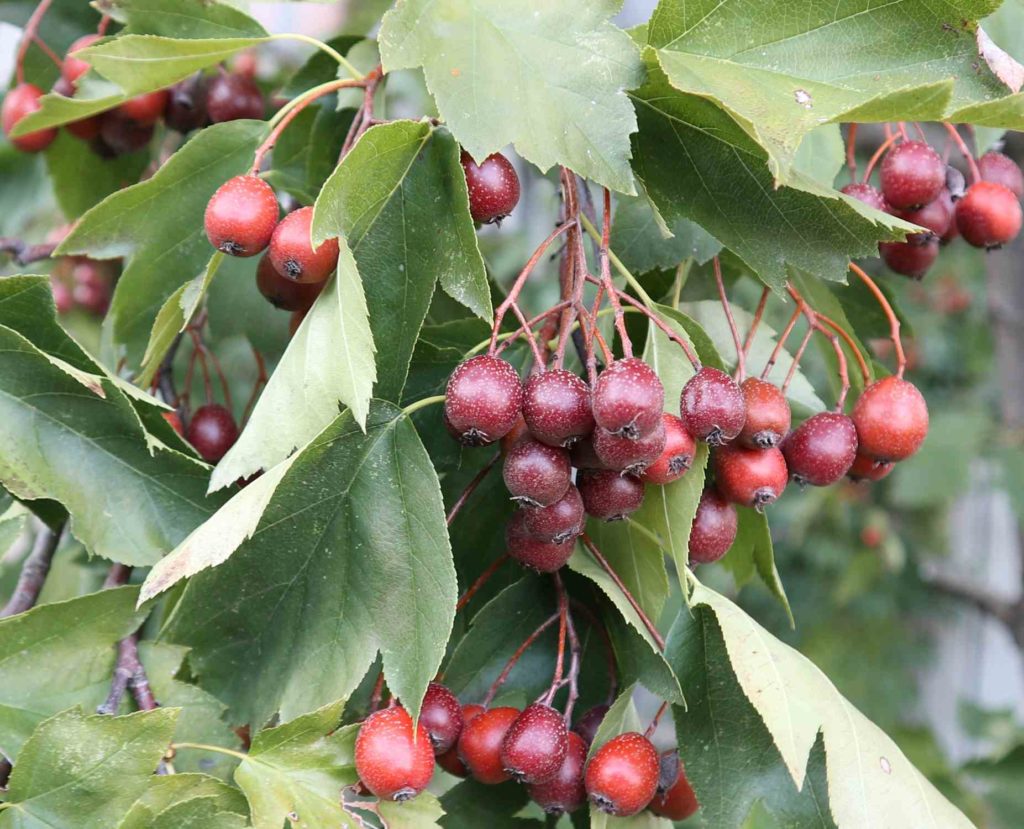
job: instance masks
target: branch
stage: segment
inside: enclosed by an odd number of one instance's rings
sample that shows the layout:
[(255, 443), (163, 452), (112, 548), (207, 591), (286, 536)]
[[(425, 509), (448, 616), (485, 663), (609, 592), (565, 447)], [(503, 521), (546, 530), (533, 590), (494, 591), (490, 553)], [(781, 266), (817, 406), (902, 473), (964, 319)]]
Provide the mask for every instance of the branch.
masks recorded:
[(0, 252), (9, 253), (16, 264), (23, 266), (51, 257), (57, 246), (56, 242), (30, 245), (19, 239), (11, 237), (0, 237)]
[(8, 617), (31, 609), (38, 599), (51, 566), (52, 560), (60, 541), (64, 525), (56, 530), (44, 526), (37, 534), (33, 548), (23, 565), (17, 584), (8, 602), (0, 611), (0, 618)]
[(923, 579), (927, 586), (941, 593), (971, 606), (982, 613), (1002, 623), (1008, 630), (1018, 647), (1024, 649), (1024, 599), (1010, 602), (999, 599), (984, 590), (961, 582), (955, 581), (939, 573), (932, 573)]

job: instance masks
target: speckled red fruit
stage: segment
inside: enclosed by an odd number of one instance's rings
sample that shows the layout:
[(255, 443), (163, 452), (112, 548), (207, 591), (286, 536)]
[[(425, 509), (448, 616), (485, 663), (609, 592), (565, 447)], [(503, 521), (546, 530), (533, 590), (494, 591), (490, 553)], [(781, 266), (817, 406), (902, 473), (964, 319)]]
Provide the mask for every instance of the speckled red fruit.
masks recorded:
[[(937, 198), (920, 208), (894, 211), (896, 215), (905, 220), (925, 228), (937, 238), (941, 238), (947, 233), (954, 218), (954, 205), (948, 191), (944, 187)], [(914, 234), (908, 237), (908, 242), (925, 242), (930, 238), (928, 234)]]
[(792, 480), (800, 485), (827, 486), (839, 481), (849, 470), (857, 454), (857, 433), (852, 419), (845, 414), (834, 412), (821, 412), (807, 419), (787, 437), (781, 448)]
[(508, 707), (497, 707), (485, 711), (466, 723), (458, 742), (458, 755), (473, 777), (481, 783), (493, 785), (509, 780), (510, 776), (504, 769), (501, 758), (501, 749), (506, 733), (520, 713), (519, 709)]
[(711, 445), (718, 446), (728, 443), (737, 437), (743, 428), (746, 417), (746, 406), (743, 393), (738, 384), (728, 375), (718, 369), (706, 366), (700, 369), (683, 387), (680, 400), (680, 416), (687, 429), (696, 439), (705, 441)]
[(897, 145), (887, 152), (880, 168), (880, 180), (882, 192), (888, 204), (897, 209), (923, 206), (937, 198), (946, 181), (946, 165), (932, 147), (922, 141), (908, 141)]
[(231, 73), (222, 73), (211, 79), (207, 86), (206, 106), (209, 119), (213, 124), (242, 119), (250, 119), (263, 120), (265, 113), (265, 107), (262, 93), (254, 80), (244, 75)]
[(207, 120), (207, 81), (204, 75), (200, 72), (176, 84), (170, 88), (164, 114), (164, 120), (168, 128), (184, 134), (204, 126)]
[(648, 805), (656, 794), (659, 775), (659, 755), (648, 739), (636, 732), (627, 732), (608, 741), (595, 752), (588, 762), (584, 780), (589, 799), (600, 810), (613, 816), (624, 817), (635, 815)]
[(572, 470), (569, 453), (566, 449), (551, 446), (529, 438), (524, 438), (509, 450), (503, 465), (503, 477), (507, 488), (513, 500), (528, 506), (549, 506), (562, 498), (570, 487)]
[(880, 191), (871, 185), (866, 183), (851, 183), (842, 188), (841, 192), (877, 210), (884, 212), (888, 212), (889, 207), (886, 202), (884, 197)]
[(737, 438), (738, 443), (748, 448), (766, 449), (778, 445), (788, 433), (791, 425), (791, 409), (782, 391), (773, 384), (750, 376), (740, 385), (747, 411), (744, 425)]
[(582, 738), (588, 747), (592, 744), (596, 735), (598, 729), (603, 721), (609, 710), (610, 706), (602, 704), (593, 707), (587, 710), (579, 719), (574, 726), (572, 730)]
[(288, 311), (305, 311), (311, 307), (321, 292), (326, 283), (300, 283), (289, 280), (281, 276), (274, 267), (268, 256), (264, 255), (260, 260), (256, 272), (256, 282), (258, 290), (271, 304), (280, 309)]
[(575, 539), (581, 528), (559, 541), (536, 536), (530, 532), (526, 525), (526, 510), (514, 514), (506, 527), (506, 549), (510, 557), (532, 570), (544, 573), (554, 572), (560, 569), (572, 555), (575, 545)]
[(957, 227), (961, 236), (972, 246), (986, 248), (996, 248), (1014, 239), (1020, 231), (1022, 222), (1022, 212), (1020, 204), (1015, 194), (1002, 185), (986, 181), (979, 181), (969, 187), (964, 197), (957, 202), (955, 210)]
[(918, 280), (923, 278), (938, 257), (939, 249), (939, 242), (935, 239), (927, 239), (904, 242), (884, 242), (879, 244), (879, 252), (888, 267), (896, 273)]
[(501, 438), (501, 453), (506, 456), (512, 449), (516, 445), (522, 440), (531, 437), (525, 421), (521, 415), (520, 415), (512, 429)]
[(24, 152), (40, 152), (50, 145), (57, 135), (57, 128), (50, 128), (39, 130), (14, 138), (10, 137), (11, 132), (17, 122), (40, 109), (39, 98), (44, 94), (40, 88), (30, 83), (21, 83), (7, 92), (0, 110), (0, 124), (5, 135), (16, 148)]
[(525, 530), (540, 539), (563, 543), (577, 537), (582, 531), (584, 520), (584, 510), (582, 498), (576, 486), (570, 484), (564, 496), (556, 502), (546, 507), (530, 508), (521, 511)]
[(1018, 199), (1024, 196), (1024, 174), (1014, 160), (1002, 153), (994, 151), (988, 151), (978, 161), (979, 171), (983, 180), (1002, 185), (1011, 191)]
[(445, 686), (432, 682), (428, 686), (421, 708), (419, 722), (426, 730), (435, 754), (445, 754), (456, 744), (464, 724), (462, 707), (453, 693)]
[(571, 460), (574, 467), (578, 469), (602, 469), (606, 468), (597, 455), (593, 445), (592, 434), (574, 444), (570, 451)]
[(679, 417), (670, 413), (663, 413), (662, 418), (666, 438), (664, 448), (657, 458), (643, 471), (642, 480), (646, 483), (665, 485), (681, 478), (691, 467), (697, 444)]
[(356, 738), (354, 755), (356, 771), (362, 784), (378, 797), (386, 800), (405, 801), (417, 796), (430, 783), (434, 766), (434, 753), (426, 730), (421, 721), (414, 731), (412, 720), (403, 707), (396, 706), (374, 713), (364, 721)]
[(462, 151), (460, 159), (466, 178), (471, 216), (475, 222), (482, 223), (498, 222), (510, 214), (517, 204), (520, 196), (520, 185), (518, 177), (512, 165), (504, 155), (496, 153), (489, 156), (478, 166), (466, 151)]
[(557, 771), (551, 779), (545, 782), (532, 784), (528, 787), (528, 792), (532, 800), (536, 803), (549, 815), (559, 815), (575, 811), (585, 805), (587, 797), (583, 780), (588, 745), (577, 733), (569, 732), (567, 736), (567, 751)]
[(123, 115), (116, 110), (105, 112), (101, 117), (99, 135), (93, 143), (93, 150), (104, 157), (116, 157), (139, 151), (147, 146), (152, 139), (155, 130), (153, 124), (144, 124)]
[(523, 416), (532, 435), (541, 442), (555, 446), (570, 446), (593, 431), (595, 425), (592, 411), (590, 387), (580, 377), (566, 370), (556, 369), (530, 375), (525, 385), (523, 408)]
[[(455, 776), (462, 778), (469, 777), (469, 772), (458, 755), (457, 744), (443, 754), (437, 755), (436, 762), (442, 769)], [(469, 704), (462, 707), (463, 728), (469, 722), (485, 710), (481, 705)]]
[(691, 528), (689, 540), (689, 561), (693, 564), (703, 564), (712, 563), (722, 558), (734, 543), (738, 527), (738, 517), (734, 506), (715, 490), (708, 488), (702, 492)]
[(242, 175), (230, 179), (219, 187), (207, 204), (204, 219), (205, 230), (210, 243), (221, 252), (237, 257), (251, 257), (268, 247), (280, 214), (276, 194), (268, 183), (253, 175)]
[(592, 436), (594, 450), (604, 467), (638, 476), (642, 475), (650, 464), (657, 460), (665, 448), (667, 435), (663, 420), (650, 432), (637, 439), (633, 439), (612, 433), (600, 427), (596, 428)]
[(328, 239), (314, 250), (311, 239), (311, 229), (313, 209), (310, 205), (289, 213), (277, 224), (270, 239), (269, 256), (274, 266), (282, 276), (298, 282), (309, 283), (324, 282), (336, 268), (339, 255), (339, 245), (337, 239)]
[(716, 451), (713, 456), (716, 485), (721, 495), (733, 503), (760, 509), (774, 502), (782, 493), (788, 481), (788, 472), (784, 457), (779, 449), (752, 450), (737, 446), (725, 446)]
[(168, 92), (164, 90), (158, 90), (131, 98), (118, 106), (115, 110), (122, 116), (143, 125), (154, 124), (162, 116), (168, 100)]
[(640, 507), (643, 501), (645, 489), (643, 482), (634, 476), (611, 470), (590, 470), (579, 470), (577, 478), (577, 485), (583, 501), (585, 511), (593, 517), (607, 521), (623, 520)]
[(75, 260), (71, 272), (73, 282), (72, 291), (72, 299), (76, 305), (98, 316), (105, 315), (109, 307), (112, 292), (110, 280), (98, 262), (83, 258)]
[(66, 284), (55, 277), (51, 277), (51, 290), (56, 310), (58, 314), (65, 314), (71, 311), (74, 306), (74, 302), (70, 289)]
[(553, 778), (560, 768), (568, 750), (568, 732), (563, 716), (551, 706), (541, 703), (533, 703), (525, 708), (508, 730), (502, 743), (501, 758), (504, 769), (518, 782), (529, 783), (543, 783)]
[(894, 464), (890, 462), (879, 461), (865, 454), (858, 453), (847, 474), (850, 479), (856, 482), (866, 481), (875, 482), (884, 478), (894, 469)]
[(523, 387), (516, 370), (506, 361), (487, 355), (479, 355), (461, 363), (453, 372), (447, 384), (444, 411), (450, 425), (465, 446), (478, 446), (488, 444), (500, 439), (514, 427), (521, 413), (523, 397)]
[(858, 399), (851, 416), (857, 431), (860, 453), (881, 461), (900, 461), (914, 454), (920, 447), (928, 432), (929, 419), (927, 405), (919, 390), (913, 384), (891, 375), (867, 387)]
[(210, 463), (218, 463), (234, 444), (238, 436), (238, 428), (230, 411), (219, 404), (207, 404), (196, 409), (188, 423), (187, 438), (203, 459)]
[(647, 435), (659, 425), (664, 405), (664, 388), (653, 369), (641, 359), (635, 357), (622, 359), (614, 362), (598, 376), (594, 390), (593, 399), (593, 414), (597, 425), (615, 434), (634, 439)]
[(91, 65), (84, 59), (73, 54), (87, 48), (102, 38), (96, 34), (87, 34), (75, 40), (68, 48), (68, 53), (63, 60), (61, 66), (61, 75), (69, 84), (75, 84), (80, 77), (88, 71)]
[(673, 821), (682, 821), (694, 814), (700, 808), (697, 798), (685, 774), (684, 768), (678, 756), (678, 752), (674, 750), (665, 752), (661, 755), (658, 793), (649, 805), (650, 811), (658, 816), (665, 817)]

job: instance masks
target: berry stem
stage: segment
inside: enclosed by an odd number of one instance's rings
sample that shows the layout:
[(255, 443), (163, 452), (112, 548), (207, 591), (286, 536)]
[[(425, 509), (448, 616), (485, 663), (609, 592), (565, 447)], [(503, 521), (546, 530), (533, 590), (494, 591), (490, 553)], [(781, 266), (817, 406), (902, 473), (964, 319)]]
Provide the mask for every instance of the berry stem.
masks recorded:
[(668, 701), (663, 701), (644, 733), (645, 738), (650, 738), (656, 730), (661, 718), (668, 706)]
[(857, 177), (856, 146), (856, 138), (858, 130), (858, 124), (852, 121), (848, 126), (846, 145), (846, 161), (850, 176), (851, 182), (855, 182)]
[(815, 329), (810, 323), (806, 332), (797, 350), (793, 355), (793, 359), (783, 383), (780, 388), (784, 395), (786, 393), (800, 363)]
[[(619, 273), (636, 292), (645, 305), (649, 308), (656, 304), (637, 279), (621, 261), (612, 250), (608, 247), (608, 256), (611, 263)], [(596, 241), (600, 243), (601, 237), (595, 226), (587, 217), (585, 213), (581, 213), (579, 218), (582, 225), (589, 235)]]
[(566, 592), (560, 578), (556, 572), (554, 578), (556, 588), (558, 604), (559, 627), (558, 644), (555, 668), (551, 685), (542, 699), (545, 704), (550, 706), (556, 692), (561, 687), (564, 670), (565, 649), (567, 636), (568, 618), (568, 602)]
[(568, 678), (569, 689), (564, 712), (564, 716), (567, 723), (571, 723), (573, 711), (579, 696), (579, 688), (578, 681), (581, 664), (581, 657), (582, 649), (571, 611), (567, 612), (567, 624), (570, 649), (570, 662)]
[(895, 132), (887, 135), (886, 139), (876, 150), (869, 160), (864, 172), (861, 182), (866, 184), (869, 180), (875, 166), (885, 152), (899, 137)]
[(501, 457), (501, 452), (499, 449), (491, 458), (476, 474), (467, 485), (457, 499), (446, 516), (446, 524), (450, 527), (455, 518), (473, 493), (479, 486), (496, 464)]
[(531, 328), (529, 321), (517, 302), (512, 302), (510, 306), (515, 316), (520, 322), (521, 326), (520, 330), (527, 340), (537, 366), (543, 368), (545, 364), (545, 360), (541, 352)]
[(802, 313), (800, 307), (797, 307), (790, 317), (783, 331), (780, 335), (772, 352), (759, 378), (765, 380), (771, 372), (775, 365), (786, 343)]
[(258, 349), (250, 343), (250, 345), (257, 367), (257, 376), (252, 391), (244, 409), (241, 422), (243, 426), (247, 423), (258, 398), (259, 391), (266, 385), (268, 378), (265, 361)]
[(457, 603), (455, 612), (457, 613), (464, 608), (473, 597), (500, 568), (509, 558), (508, 553), (503, 553), (492, 562), (489, 566), (460, 597)]
[(603, 195), (603, 216), (599, 255), (600, 277), (608, 294), (610, 304), (614, 310), (614, 322), (619, 335), (625, 358), (633, 358), (632, 344), (625, 326), (623, 310), (614, 284), (611, 277), (609, 261), (609, 247), (611, 212), (611, 198), (609, 189), (604, 188)]
[(42, 39), (36, 34), (32, 36), (33, 41), (55, 65), (60, 69), (63, 65), (61, 59)]
[(17, 583), (8, 601), (0, 610), (0, 618), (8, 617), (28, 610), (34, 607), (43, 588), (52, 563), (53, 558), (61, 538), (64, 524), (55, 530), (45, 526), (41, 528), (37, 534), (31, 551), (24, 561)]
[[(521, 325), (513, 332), (509, 332), (498, 336), (500, 343), (494, 352), (494, 356), (500, 355), (505, 349), (530, 330), (538, 323), (551, 318), (571, 305), (571, 301), (561, 302), (527, 321), (526, 326)], [(473, 349), (468, 354), (474, 353), (489, 345), (491, 340), (487, 339)], [(542, 331), (541, 338), (546, 348), (547, 340)]]
[(864, 356), (856, 342), (848, 332), (840, 325), (830, 318), (824, 315), (820, 311), (816, 311), (817, 318), (823, 323), (834, 330), (844, 341), (854, 355), (857, 362), (865, 384), (866, 386), (870, 381), (870, 372)]
[(609, 635), (604, 624), (591, 609), (577, 599), (570, 599), (570, 605), (585, 618), (601, 640), (605, 656), (609, 683), (609, 687), (606, 702), (610, 705), (618, 695), (618, 686), (617, 663)]
[(849, 268), (860, 278), (873, 294), (889, 320), (890, 326), (890, 338), (893, 343), (897, 361), (897, 377), (902, 378), (905, 372), (907, 362), (900, 335), (900, 323), (890, 303), (874, 281), (857, 265), (851, 262)]
[(419, 410), (437, 404), (442, 403), (446, 400), (444, 395), (435, 395), (420, 399), (410, 404), (403, 409), (403, 413), (408, 416)]
[(748, 358), (754, 339), (755, 335), (763, 316), (770, 293), (770, 289), (766, 286), (763, 290), (744, 343), (743, 347), (744, 361)]
[(367, 76), (362, 73), (342, 55), (336, 50), (327, 44), (313, 37), (297, 33), (281, 33), (269, 36), (268, 41), (293, 40), (308, 44), (327, 54), (333, 59), (351, 75), (351, 79), (357, 81), (363, 81)]
[(713, 260), (713, 269), (720, 299), (734, 344), (737, 358), (736, 375), (737, 382), (742, 382), (745, 378), (745, 354), (737, 326), (727, 296), (724, 284), (719, 257), (715, 256)]
[(485, 709), (489, 707), (501, 686), (507, 679), (512, 670), (525, 652), (539, 637), (559, 619), (560, 614), (556, 612), (549, 617), (527, 637), (508, 661), (499, 675), (489, 689), (483, 700), (482, 704)]
[(967, 162), (971, 177), (971, 182), (975, 183), (981, 179), (981, 174), (973, 155), (961, 136), (955, 126), (949, 123), (943, 123), (943, 125)]
[[(795, 288), (787, 282), (787, 290), (804, 314), (810, 327), (829, 339), (835, 352), (837, 361), (841, 387), (836, 406), (836, 411), (841, 411), (850, 387), (847, 359), (838, 338), (834, 332), (828, 329), (820, 322), (818, 314)], [(787, 385), (794, 374), (796, 366), (795, 361), (786, 380)]]
[(41, 21), (52, 3), (52, 0), (41, 0), (38, 4), (26, 22), (16, 56), (16, 79), (18, 84), (25, 83), (24, 70), (24, 62), (29, 46), (35, 39)]

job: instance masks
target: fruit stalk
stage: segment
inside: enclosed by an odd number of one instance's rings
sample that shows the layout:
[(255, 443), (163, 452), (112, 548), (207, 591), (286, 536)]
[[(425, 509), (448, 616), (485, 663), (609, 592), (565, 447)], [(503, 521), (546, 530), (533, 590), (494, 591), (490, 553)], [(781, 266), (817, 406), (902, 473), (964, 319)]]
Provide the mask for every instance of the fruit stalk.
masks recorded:
[(720, 299), (734, 343), (737, 359), (735, 379), (741, 383), (745, 378), (745, 352), (726, 292), (723, 279), (719, 257), (715, 256), (713, 260), (713, 270)]
[(943, 123), (943, 127), (947, 130), (951, 138), (960, 151), (968, 165), (971, 176), (972, 183), (979, 181), (982, 177), (976, 161), (974, 157), (961, 136), (955, 126), (949, 123)]
[(539, 627), (535, 629), (519, 647), (508, 661), (499, 675), (489, 688), (482, 702), (484, 709), (489, 708), (497, 692), (506, 680), (513, 669), (527, 649), (549, 628), (560, 618), (560, 614), (556, 612), (546, 619)]
[(15, 588), (10, 598), (0, 611), (0, 618), (5, 618), (30, 609), (35, 606), (46, 580), (55, 553), (62, 535), (63, 524), (55, 530), (44, 526), (37, 534), (33, 548), (23, 565)]
[(871, 277), (866, 274), (859, 266), (851, 262), (849, 267), (868, 288), (875, 297), (890, 322), (890, 338), (893, 344), (897, 360), (897, 369), (896, 376), (902, 379), (905, 372), (907, 360), (903, 347), (900, 335), (900, 323), (889, 302)]
[(16, 79), (18, 84), (24, 83), (24, 61), (29, 45), (35, 41), (39, 26), (44, 16), (52, 3), (52, 0), (41, 0), (38, 4), (26, 23), (16, 56)]

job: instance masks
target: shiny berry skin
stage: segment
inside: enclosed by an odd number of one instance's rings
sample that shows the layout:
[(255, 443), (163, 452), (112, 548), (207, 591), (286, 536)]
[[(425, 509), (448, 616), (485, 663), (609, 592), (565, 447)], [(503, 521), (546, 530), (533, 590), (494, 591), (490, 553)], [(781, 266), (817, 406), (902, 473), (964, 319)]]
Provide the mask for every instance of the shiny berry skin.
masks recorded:
[(506, 455), (503, 468), (503, 478), (512, 499), (526, 506), (548, 506), (563, 498), (571, 484), (572, 469), (568, 450), (551, 446), (529, 438), (524, 438), (514, 445)]
[(259, 262), (256, 273), (256, 282), (258, 290), (271, 304), (280, 309), (288, 311), (306, 311), (311, 307), (323, 289), (325, 283), (300, 283), (289, 280), (281, 276), (274, 267), (268, 256), (264, 255)]
[(610, 706), (601, 704), (593, 707), (587, 710), (579, 719), (574, 726), (572, 730), (582, 738), (588, 747), (593, 743), (598, 729), (603, 721), (609, 710)]
[(742, 429), (737, 437), (737, 442), (744, 447), (754, 449), (767, 449), (778, 445), (788, 433), (791, 425), (791, 409), (782, 391), (773, 384), (750, 376), (740, 385), (746, 408), (746, 418)]
[(662, 452), (642, 473), (641, 478), (646, 483), (665, 485), (681, 478), (690, 469), (696, 449), (696, 443), (678, 416), (665, 412), (662, 416), (666, 439)]
[(462, 444), (469, 446), (486, 445), (502, 438), (516, 425), (522, 409), (523, 391), (522, 384), (516, 370), (508, 362), (489, 355), (479, 355), (463, 362), (452, 373), (447, 384), (444, 411), (449, 423)]
[(879, 244), (879, 252), (888, 267), (896, 273), (917, 280), (922, 279), (938, 257), (939, 249), (939, 242), (935, 239), (928, 239), (903, 242), (883, 242)]
[(521, 440), (532, 437), (521, 414), (513, 428), (501, 438), (501, 451), (503, 455), (507, 455)]
[(519, 200), (520, 194), (520, 186), (519, 179), (512, 165), (504, 155), (496, 153), (489, 156), (478, 166), (469, 154), (463, 149), (460, 160), (465, 174), (469, 198), (470, 211), (474, 222), (483, 223), (499, 222), (513, 211)]
[(614, 434), (633, 439), (637, 439), (650, 433), (659, 425), (664, 405), (664, 387), (651, 367), (642, 360), (634, 357), (622, 359), (614, 362), (600, 374), (596, 382), (593, 395), (593, 413), (596, 424)]
[(928, 432), (929, 419), (927, 405), (919, 390), (913, 384), (891, 375), (867, 387), (858, 400), (851, 414), (857, 433), (860, 453), (881, 461), (896, 462), (913, 455), (920, 447)]
[(428, 686), (421, 708), (419, 722), (426, 730), (435, 754), (444, 754), (456, 744), (464, 724), (462, 707), (453, 693), (445, 686), (432, 682)]
[(570, 446), (593, 431), (595, 425), (592, 410), (590, 389), (586, 382), (576, 375), (561, 368), (530, 375), (526, 383), (524, 391), (523, 414), (527, 426), (534, 437), (543, 443), (555, 446)]
[(687, 429), (696, 439), (706, 441), (709, 445), (718, 446), (728, 443), (737, 437), (742, 430), (746, 419), (746, 406), (743, 393), (738, 384), (725, 373), (715, 368), (704, 366), (683, 387), (680, 400), (680, 416)]
[(314, 250), (311, 242), (312, 206), (306, 206), (289, 213), (277, 224), (270, 239), (269, 256), (275, 267), (282, 276), (303, 283), (316, 283), (325, 281), (336, 269), (339, 253), (338, 239), (328, 239)]
[[(954, 204), (948, 191), (944, 188), (936, 199), (920, 208), (894, 211), (896, 215), (905, 220), (926, 228), (936, 237), (941, 238), (947, 234), (954, 217)], [(923, 242), (928, 240), (929, 234), (914, 234), (907, 237), (907, 242)]]
[(61, 76), (70, 84), (75, 84), (80, 77), (88, 71), (91, 65), (85, 60), (73, 54), (78, 51), (85, 49), (101, 39), (98, 34), (87, 34), (75, 40), (68, 48), (68, 53), (63, 60), (61, 66)]
[(657, 794), (648, 807), (652, 813), (673, 821), (682, 821), (694, 814), (700, 808), (696, 796), (685, 774), (684, 768), (678, 756), (678, 752), (673, 750), (662, 754), (660, 760), (660, 780)]
[(892, 470), (895, 465), (891, 462), (879, 461), (867, 455), (858, 453), (847, 474), (850, 479), (856, 482), (867, 481), (874, 482), (885, 478)]
[(235, 443), (239, 434), (237, 426), (230, 411), (219, 404), (208, 404), (197, 408), (188, 424), (187, 439), (203, 459), (210, 463), (217, 463)]
[(19, 151), (32, 153), (39, 152), (47, 148), (57, 136), (57, 128), (48, 128), (35, 131), (12, 139), (10, 133), (17, 122), (40, 109), (39, 98), (44, 94), (40, 88), (30, 83), (22, 83), (7, 92), (0, 110), (0, 124), (5, 135)]
[(1000, 152), (988, 151), (977, 161), (982, 180), (999, 184), (1007, 188), (1019, 199), (1024, 195), (1024, 174), (1014, 160)]
[(986, 181), (979, 181), (969, 187), (964, 197), (956, 203), (955, 211), (957, 228), (961, 236), (972, 246), (990, 249), (998, 247), (1014, 239), (1020, 231), (1022, 222), (1022, 211), (1018, 199), (1012, 192), (1002, 185)]
[(176, 84), (170, 88), (164, 112), (164, 120), (168, 128), (184, 134), (204, 126), (207, 120), (207, 82), (205, 76), (200, 72)]
[(220, 251), (229, 255), (241, 257), (254, 256), (267, 247), (277, 224), (279, 207), (275, 193), (268, 183), (254, 175), (242, 175), (230, 179), (219, 187), (207, 204), (204, 219), (205, 230), (210, 243)]
[[(436, 761), (439, 766), (449, 773), (460, 778), (465, 778), (469, 776), (469, 772), (458, 755), (457, 744), (443, 754), (437, 755)], [(481, 705), (469, 704), (461, 707), (463, 727), (469, 722), (485, 710)]]
[(411, 718), (404, 708), (397, 706), (373, 713), (363, 723), (356, 738), (354, 755), (356, 771), (362, 784), (378, 797), (386, 800), (405, 801), (415, 797), (426, 788), (432, 778), (434, 765), (434, 753), (427, 732), (422, 723), (418, 724), (414, 732)]
[(165, 89), (142, 94), (129, 99), (117, 107), (116, 111), (124, 117), (143, 125), (154, 124), (163, 115), (169, 95)]
[(100, 133), (93, 145), (98, 154), (105, 157), (116, 157), (139, 151), (148, 145), (154, 134), (154, 125), (144, 124), (123, 115), (116, 110), (112, 110), (103, 114), (100, 121)]
[(578, 472), (577, 485), (583, 501), (585, 511), (591, 516), (607, 521), (623, 520), (640, 507), (643, 501), (645, 489), (643, 482), (636, 477), (611, 470), (595, 470), (589, 469)]
[(501, 758), (502, 745), (506, 734), (514, 721), (519, 717), (520, 710), (510, 707), (497, 707), (485, 711), (466, 723), (458, 742), (458, 755), (473, 777), (481, 783), (492, 785), (504, 782), (510, 779), (510, 775), (505, 771)]
[(724, 446), (713, 455), (716, 485), (721, 495), (729, 501), (745, 506), (761, 509), (777, 500), (785, 488), (788, 480), (788, 469), (780, 449), (751, 450), (736, 446)]
[(908, 141), (897, 145), (887, 152), (880, 169), (881, 190), (888, 204), (897, 209), (903, 209), (923, 206), (936, 199), (945, 184), (946, 176), (946, 165), (932, 147), (922, 141)]
[(536, 803), (549, 815), (559, 815), (575, 811), (585, 805), (587, 798), (586, 791), (583, 781), (588, 745), (577, 733), (569, 732), (567, 736), (567, 748), (565, 756), (553, 777), (548, 781), (529, 785), (528, 792), (532, 800)]
[(593, 445), (593, 436), (591, 435), (574, 444), (570, 451), (571, 460), (574, 467), (578, 469), (606, 469), (604, 464), (597, 455)]
[(630, 438), (614, 434), (600, 427), (595, 430), (592, 436), (594, 450), (604, 466), (610, 469), (640, 476), (661, 454), (664, 450), (667, 438), (666, 430), (663, 420), (650, 432), (635, 440)]
[(213, 124), (242, 119), (251, 119), (262, 120), (266, 112), (262, 93), (254, 80), (241, 74), (221, 73), (210, 80), (207, 86), (206, 107), (209, 119)]
[(807, 419), (787, 437), (781, 447), (789, 473), (793, 481), (800, 485), (827, 486), (839, 481), (849, 470), (857, 454), (857, 433), (852, 419), (845, 414), (834, 412), (821, 412)]
[(556, 502), (546, 507), (529, 508), (522, 511), (524, 529), (529, 533), (541, 539), (562, 543), (574, 539), (582, 532), (584, 520), (584, 510), (582, 498), (576, 486), (570, 484), (564, 496)]
[(889, 207), (886, 202), (884, 197), (880, 191), (871, 185), (866, 183), (852, 183), (842, 188), (841, 192), (877, 210), (884, 212), (888, 212)]
[(528, 706), (511, 725), (504, 738), (501, 751), (501, 758), (504, 769), (518, 782), (531, 783), (543, 783), (553, 778), (560, 768), (568, 750), (568, 732), (563, 716), (553, 708), (542, 703), (535, 703)]
[(526, 510), (514, 514), (506, 527), (506, 548), (509, 555), (524, 566), (537, 572), (546, 573), (555, 572), (565, 565), (575, 549), (575, 538), (582, 530), (581, 526), (562, 540), (557, 541), (532, 534), (526, 526)]
[(614, 816), (625, 817), (637, 814), (649, 804), (656, 794), (659, 776), (659, 755), (648, 739), (636, 732), (627, 732), (608, 741), (591, 756), (586, 768), (584, 782), (590, 800), (599, 810)]
[(689, 539), (689, 560), (691, 564), (702, 564), (713, 563), (721, 558), (728, 552), (735, 540), (738, 528), (738, 518), (735, 507), (714, 489), (708, 488), (702, 493), (691, 528)]

